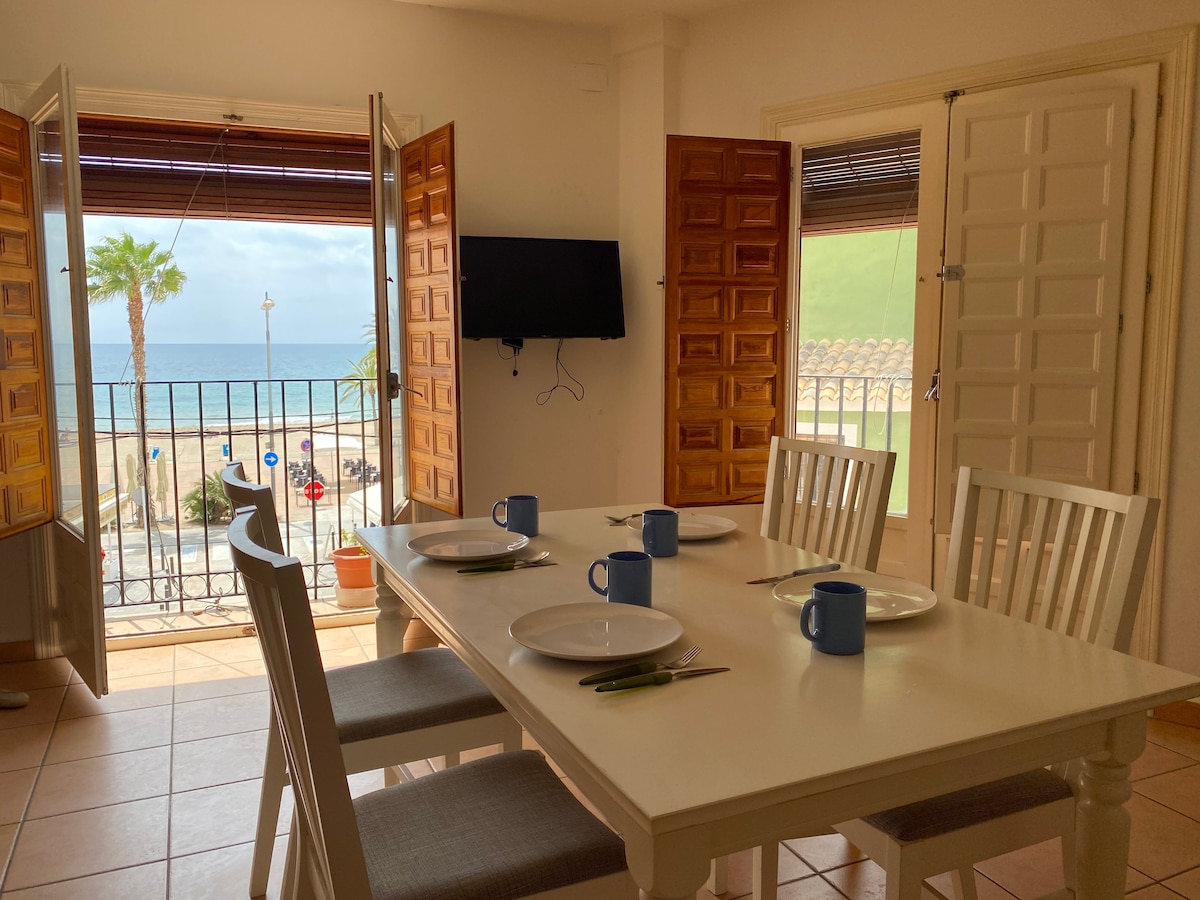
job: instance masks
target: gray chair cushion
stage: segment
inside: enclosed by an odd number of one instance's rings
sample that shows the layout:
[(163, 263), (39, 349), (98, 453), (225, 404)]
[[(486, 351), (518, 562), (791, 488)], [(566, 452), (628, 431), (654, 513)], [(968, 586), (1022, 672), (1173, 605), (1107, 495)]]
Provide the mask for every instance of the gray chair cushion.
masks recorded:
[(510, 900), (625, 870), (624, 843), (572, 796), (538, 752), (517, 751), (486, 757), (353, 800), (374, 900)]
[(414, 651), (327, 671), (327, 681), (339, 739), (343, 744), (503, 712), (503, 706), (447, 647)]
[(1044, 768), (1016, 775), (864, 817), (867, 823), (901, 841), (909, 842), (925, 839), (1073, 796), (1070, 786), (1064, 780)]

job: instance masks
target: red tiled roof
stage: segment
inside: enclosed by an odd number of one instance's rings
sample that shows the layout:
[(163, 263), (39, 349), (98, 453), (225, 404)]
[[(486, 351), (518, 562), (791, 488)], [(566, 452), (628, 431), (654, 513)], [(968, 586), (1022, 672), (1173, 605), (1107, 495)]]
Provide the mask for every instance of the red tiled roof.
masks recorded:
[(806, 341), (798, 350), (797, 363), (798, 400), (813, 400), (820, 380), (822, 402), (838, 400), (839, 382), (844, 402), (861, 404), (865, 388), (871, 402), (886, 401), (889, 394), (900, 400), (910, 400), (912, 395), (912, 367), (913, 355), (911, 341), (903, 339), (834, 340)]

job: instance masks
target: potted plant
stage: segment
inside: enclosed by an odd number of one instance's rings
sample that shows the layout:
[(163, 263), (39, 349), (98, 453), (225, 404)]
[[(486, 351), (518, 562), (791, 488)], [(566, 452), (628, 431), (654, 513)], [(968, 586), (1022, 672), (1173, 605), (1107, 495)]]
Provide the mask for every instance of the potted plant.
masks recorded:
[(341, 529), (342, 546), (332, 551), (331, 556), (334, 562), (338, 585), (343, 588), (354, 589), (374, 587), (371, 559), (359, 543), (356, 534), (351, 530)]

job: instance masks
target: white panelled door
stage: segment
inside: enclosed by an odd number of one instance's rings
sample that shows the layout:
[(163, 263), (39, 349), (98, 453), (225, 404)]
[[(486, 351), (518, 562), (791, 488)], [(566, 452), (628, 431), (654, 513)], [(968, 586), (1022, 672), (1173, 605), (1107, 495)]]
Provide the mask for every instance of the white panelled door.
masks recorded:
[(1121, 86), (1070, 92), (1047, 85), (1035, 91), (983, 93), (958, 99), (952, 109), (949, 147), (940, 408), (937, 446), (936, 531), (949, 532), (954, 474), (962, 464), (1108, 489), (1111, 482), (1119, 331), (1121, 323), (1132, 90)]

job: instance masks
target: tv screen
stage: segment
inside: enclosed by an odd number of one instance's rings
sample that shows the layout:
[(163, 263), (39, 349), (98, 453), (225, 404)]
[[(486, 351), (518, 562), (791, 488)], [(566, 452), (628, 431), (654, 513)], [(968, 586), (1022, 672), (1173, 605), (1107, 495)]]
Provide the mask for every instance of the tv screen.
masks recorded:
[(495, 338), (619, 338), (625, 336), (622, 290), (617, 241), (463, 236), (459, 240), (459, 258), (462, 337), (472, 339)]

